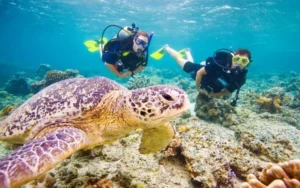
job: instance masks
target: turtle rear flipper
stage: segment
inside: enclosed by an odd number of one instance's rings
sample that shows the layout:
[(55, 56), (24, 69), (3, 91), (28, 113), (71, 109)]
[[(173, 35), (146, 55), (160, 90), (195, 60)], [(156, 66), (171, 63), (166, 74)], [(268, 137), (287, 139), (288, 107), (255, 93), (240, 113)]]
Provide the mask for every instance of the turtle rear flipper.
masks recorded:
[(43, 174), (52, 168), (64, 159), (68, 157), (76, 151), (84, 147), (87, 141), (87, 136), (82, 130), (70, 127), (66, 127), (57, 130), (50, 134), (45, 137), (41, 138), (31, 141), (20, 147), (16, 150), (10, 155), (4, 158), (0, 162), (0, 188), (19, 187), (24, 184), (30, 181)]
[(140, 145), (139, 152), (143, 154), (147, 154), (155, 152), (165, 148), (170, 142), (174, 136), (175, 134), (175, 132), (173, 126), (169, 123), (167, 123), (164, 125), (153, 128), (147, 129), (146, 128), (143, 132), (142, 140)]

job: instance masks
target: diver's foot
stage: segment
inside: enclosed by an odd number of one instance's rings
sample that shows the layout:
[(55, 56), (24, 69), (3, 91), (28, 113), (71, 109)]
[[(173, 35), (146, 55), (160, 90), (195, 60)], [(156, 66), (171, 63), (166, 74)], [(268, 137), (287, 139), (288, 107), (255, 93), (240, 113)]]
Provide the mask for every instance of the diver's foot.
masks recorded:
[(167, 52), (167, 50), (169, 47), (168, 43), (167, 45), (166, 43), (163, 47), (163, 51), (166, 52)]
[(190, 48), (186, 48), (184, 51), (186, 57), (187, 55), (187, 57), (191, 55), (191, 52)]

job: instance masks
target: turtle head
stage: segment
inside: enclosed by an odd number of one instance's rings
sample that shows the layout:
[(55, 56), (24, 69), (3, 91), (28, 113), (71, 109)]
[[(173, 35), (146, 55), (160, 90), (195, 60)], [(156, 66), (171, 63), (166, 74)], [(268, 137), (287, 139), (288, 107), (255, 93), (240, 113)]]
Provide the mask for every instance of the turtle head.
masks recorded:
[(135, 90), (133, 90), (128, 102), (133, 114), (144, 124), (149, 125), (154, 125), (165, 123), (178, 116), (183, 112), (189, 108), (190, 102), (187, 94), (182, 90), (177, 87), (168, 85), (159, 85), (155, 86), (152, 86), (144, 88), (140, 88)]

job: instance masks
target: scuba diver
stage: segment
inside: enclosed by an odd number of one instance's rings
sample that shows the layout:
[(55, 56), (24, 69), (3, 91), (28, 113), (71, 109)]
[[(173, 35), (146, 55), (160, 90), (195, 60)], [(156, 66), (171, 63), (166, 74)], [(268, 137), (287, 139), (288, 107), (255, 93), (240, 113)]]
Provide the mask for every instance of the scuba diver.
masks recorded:
[[(236, 95), (234, 99), (231, 104), (232, 106), (236, 105), (240, 88), (245, 84), (246, 80), (246, 76), (248, 71), (247, 68), (250, 64), (251, 60), (251, 54), (249, 50), (245, 49), (239, 49), (234, 52), (228, 49), (220, 49), (216, 51), (212, 57), (209, 57), (204, 61), (199, 64), (194, 63), (194, 61), (189, 49), (185, 49), (178, 52), (173, 49), (166, 44), (165, 46), (152, 54), (151, 53), (151, 57), (158, 59), (162, 58), (165, 52), (169, 53), (173, 59), (175, 59), (178, 65), (187, 73), (191, 75), (192, 79), (196, 80), (196, 88), (198, 92), (208, 96), (216, 97), (229, 96), (233, 91), (237, 90)], [(182, 58), (186, 55), (186, 59)]]
[[(153, 31), (150, 35), (143, 31), (138, 31), (139, 27), (138, 29), (133, 23), (131, 27), (127, 26), (123, 28), (119, 26), (115, 25), (110, 25), (105, 28), (99, 41), (95, 40), (87, 41), (84, 43), (88, 48), (88, 50), (92, 52), (99, 51), (101, 59), (109, 70), (119, 78), (125, 78), (133, 75), (144, 70), (147, 65), (148, 59), (148, 49), (153, 35)], [(116, 36), (108, 41), (104, 36), (105, 30), (112, 26), (120, 28), (120, 29)]]

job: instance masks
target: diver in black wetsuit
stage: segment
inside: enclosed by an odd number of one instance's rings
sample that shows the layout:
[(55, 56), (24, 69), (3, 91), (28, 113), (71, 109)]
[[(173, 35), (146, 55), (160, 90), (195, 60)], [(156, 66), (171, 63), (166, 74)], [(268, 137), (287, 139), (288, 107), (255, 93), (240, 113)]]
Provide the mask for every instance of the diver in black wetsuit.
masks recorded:
[(250, 64), (251, 60), (251, 54), (249, 50), (245, 49), (240, 49), (233, 52), (229, 50), (225, 49), (217, 50), (213, 56), (206, 59), (207, 60), (198, 64), (194, 63), (194, 61), (192, 57), (189, 49), (185, 50), (185, 54), (187, 59), (182, 58), (178, 52), (166, 45), (164, 48), (164, 51), (169, 53), (176, 61), (178, 65), (180, 65), (183, 70), (189, 74), (190, 74), (193, 79), (196, 80), (196, 88), (198, 92), (204, 94), (208, 96), (219, 97), (228, 95), (237, 90), (236, 100), (234, 101), (233, 105), (235, 105), (238, 95), (239, 89), (246, 83), (247, 68)]

